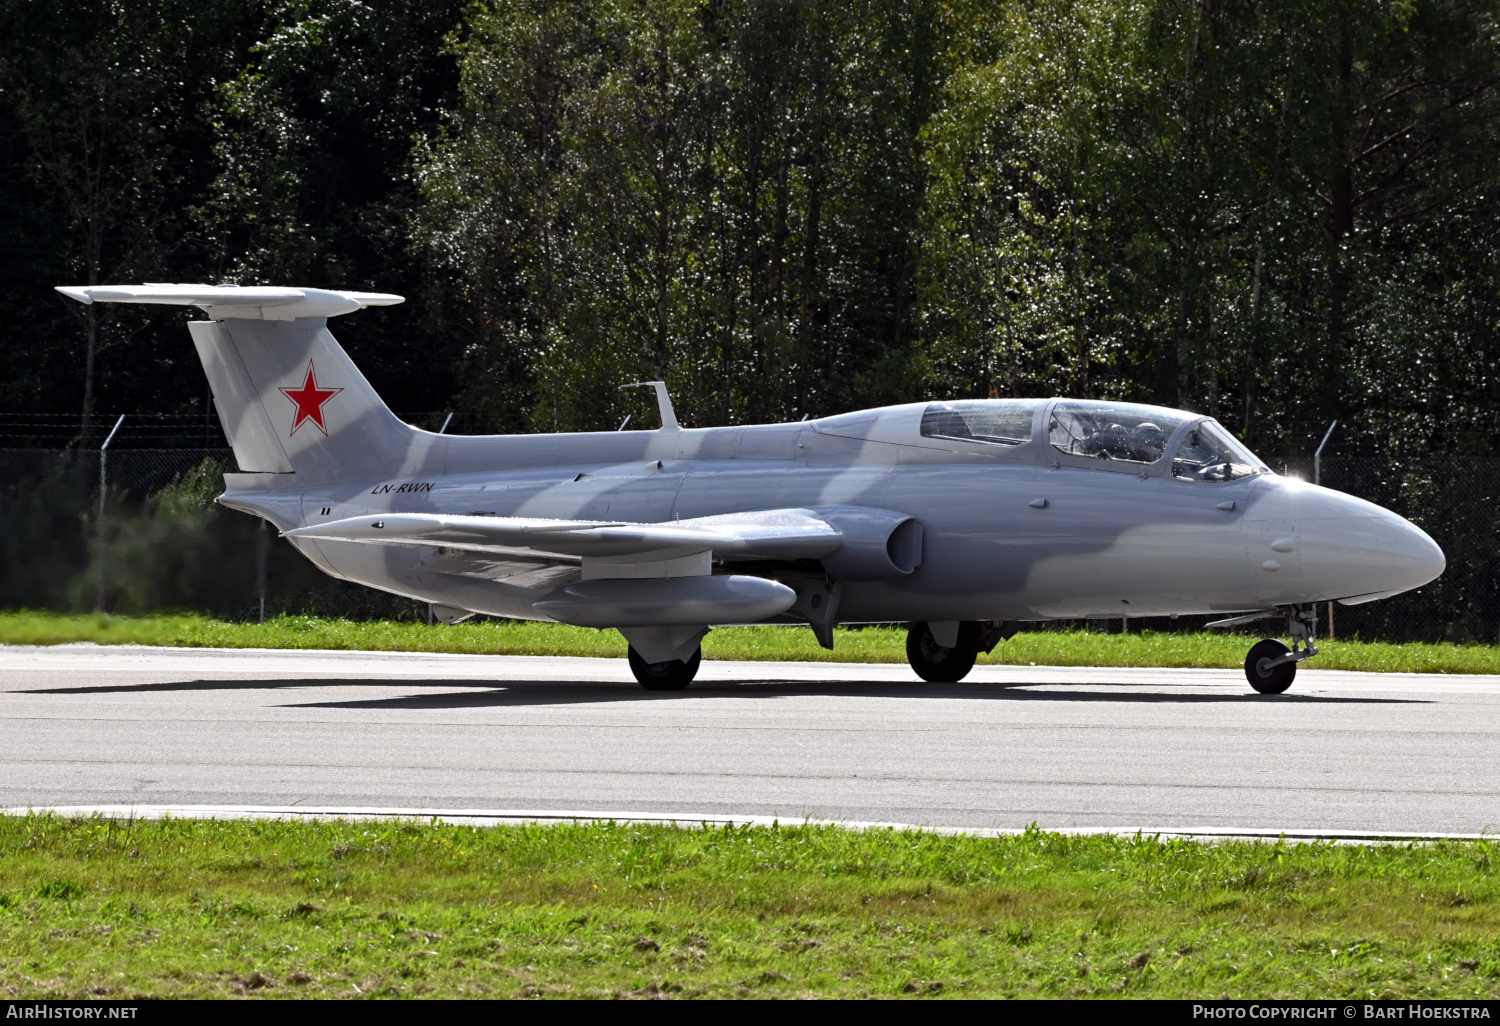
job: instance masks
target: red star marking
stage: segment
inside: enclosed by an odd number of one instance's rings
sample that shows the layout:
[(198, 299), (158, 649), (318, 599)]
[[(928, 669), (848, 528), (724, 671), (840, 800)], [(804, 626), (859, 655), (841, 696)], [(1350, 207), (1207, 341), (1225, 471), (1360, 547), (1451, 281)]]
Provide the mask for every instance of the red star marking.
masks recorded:
[(322, 407), (330, 399), (344, 389), (340, 388), (318, 388), (313, 363), (310, 359), (304, 382), (300, 388), (279, 387), (280, 391), (296, 405), (296, 412), (294, 421), (290, 434), (294, 435), (302, 423), (311, 421), (326, 437), (327, 431), (323, 416)]

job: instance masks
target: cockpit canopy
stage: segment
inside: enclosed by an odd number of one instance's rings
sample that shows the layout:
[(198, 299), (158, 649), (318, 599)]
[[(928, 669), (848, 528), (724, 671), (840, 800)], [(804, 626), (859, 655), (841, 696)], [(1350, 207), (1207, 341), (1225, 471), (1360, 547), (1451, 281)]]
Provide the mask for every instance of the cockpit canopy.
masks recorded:
[(1011, 446), (1023, 445), (1032, 439), (1034, 414), (1046, 401), (1006, 399), (1002, 400), (972, 400), (930, 404), (924, 412), (919, 433), (926, 437), (983, 442)]
[(1226, 481), (1266, 472), (1268, 468), (1224, 428), (1213, 420), (1205, 420), (1192, 426), (1178, 446), (1172, 462), (1172, 475), (1195, 480)]
[(1164, 408), (1129, 404), (1065, 400), (1057, 403), (1053, 409), (1048, 426), (1048, 438), (1053, 447), (1062, 452), (1108, 460), (1122, 460), (1138, 463), (1155, 463), (1164, 453), (1166, 445), (1180, 425), (1190, 419), (1190, 415)]
[[(1201, 482), (1234, 480), (1266, 472), (1267, 467), (1215, 420), (1163, 407), (1100, 401), (1057, 400), (1041, 430), (1046, 441), (1059, 452), (1093, 459), (1149, 465), (1161, 460), (1181, 428), (1187, 427), (1172, 452), (1171, 469), (1172, 476)], [(923, 413), (920, 431), (923, 436), (1013, 447), (1032, 441), (1035, 414), (1048, 404), (1048, 400), (1006, 399), (1002, 400), (964, 400), (930, 404)]]

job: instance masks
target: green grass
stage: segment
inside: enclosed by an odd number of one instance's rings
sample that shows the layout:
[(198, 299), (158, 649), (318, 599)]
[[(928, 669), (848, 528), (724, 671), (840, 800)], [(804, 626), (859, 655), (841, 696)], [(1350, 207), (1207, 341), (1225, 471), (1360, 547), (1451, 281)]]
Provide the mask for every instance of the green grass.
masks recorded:
[(1373, 846), (1295, 845), (1066, 836), (1037, 831), (998, 839), (825, 827), (683, 829), (610, 824), (472, 829), (438, 824), (206, 821), (116, 822), (38, 817), (0, 817), (0, 993), (13, 997), (282, 996), (1065, 996), (1415, 998), (1500, 997), (1500, 904), (1494, 876), (1497, 846), (1484, 842)]
[[(357, 622), (309, 617), (280, 617), (263, 624), (231, 623), (197, 615), (168, 615), (140, 618), (24, 612), (0, 613), (0, 644), (46, 645), (75, 642), (203, 647), (358, 650), (624, 657), (626, 644), (617, 632), (550, 624), (477, 619), (455, 626), (389, 622)], [(979, 660), (984, 664), (1240, 668), (1253, 637), (1215, 632), (1114, 635), (1081, 631), (1020, 633)], [(733, 660), (799, 660), (904, 663), (905, 632), (891, 628), (839, 629), (833, 653), (819, 647), (808, 629), (793, 627), (716, 628), (704, 642), (705, 658)], [(1486, 645), (1376, 643), (1344, 640), (1321, 643), (1322, 653), (1307, 667), (1392, 672), (1500, 673), (1500, 649)]]

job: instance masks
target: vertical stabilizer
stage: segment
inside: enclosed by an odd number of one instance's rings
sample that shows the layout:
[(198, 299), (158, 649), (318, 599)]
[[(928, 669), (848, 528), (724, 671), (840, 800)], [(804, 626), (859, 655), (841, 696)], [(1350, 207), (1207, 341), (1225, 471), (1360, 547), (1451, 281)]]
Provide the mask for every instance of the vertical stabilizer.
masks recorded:
[[(414, 463), (420, 466), (422, 454), (440, 437), (409, 427), (394, 416), (319, 318), (274, 322), (233, 318), (189, 325), (211, 383), (224, 427), (243, 470), (247, 460), (293, 471), (306, 480), (328, 481), (389, 476)], [(217, 368), (244, 372), (237, 380), (226, 380), (223, 396), (214, 375)], [(241, 398), (248, 389), (250, 402)]]
[(385, 405), (327, 328), (327, 316), (401, 301), (401, 297), (304, 289), (219, 287), (196, 285), (153, 285), (59, 289), (82, 302), (133, 302), (199, 306), (213, 319), (189, 324), (191, 336), (207, 375), (222, 424), (242, 472), (297, 473), (299, 482), (327, 482), (397, 476), (441, 461), (442, 436), (416, 429), (400, 421)]
[(241, 471), (256, 473), (291, 473), (293, 468), (249, 374), (222, 322), (191, 322), (188, 327), (208, 379), (218, 415)]

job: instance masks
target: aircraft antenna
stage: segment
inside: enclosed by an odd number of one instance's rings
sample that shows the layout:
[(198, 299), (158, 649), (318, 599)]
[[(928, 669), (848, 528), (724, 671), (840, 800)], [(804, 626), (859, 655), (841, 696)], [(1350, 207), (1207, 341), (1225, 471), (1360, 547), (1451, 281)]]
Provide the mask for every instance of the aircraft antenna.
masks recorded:
[(1330, 425), (1314, 455), (1314, 482), (1316, 486), (1320, 483), (1321, 456), (1324, 448), (1331, 437), (1338, 423), (1338, 419), (1334, 419)]
[(620, 386), (622, 389), (651, 386), (655, 389), (659, 407), (663, 430), (679, 430), (680, 426), (675, 415), (665, 382), (659, 381), (644, 381), (631, 383)]
[(96, 610), (104, 611), (106, 577), (105, 521), (107, 486), (107, 472), (106, 468), (107, 452), (110, 444), (124, 422), (125, 415), (121, 413), (99, 450), (99, 512), (97, 520), (98, 558), (96, 592)]

